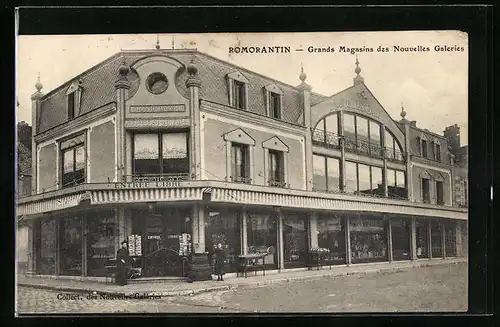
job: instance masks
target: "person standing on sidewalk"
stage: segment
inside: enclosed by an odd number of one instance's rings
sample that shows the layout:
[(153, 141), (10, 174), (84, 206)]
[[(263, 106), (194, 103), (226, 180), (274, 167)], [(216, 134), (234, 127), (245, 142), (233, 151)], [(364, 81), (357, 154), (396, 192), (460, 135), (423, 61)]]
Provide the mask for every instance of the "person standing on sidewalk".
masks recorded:
[(131, 264), (131, 258), (129, 254), (128, 247), (128, 243), (126, 240), (121, 242), (122, 247), (117, 251), (116, 260), (117, 258), (117, 272), (115, 277), (115, 281), (117, 285), (123, 286), (127, 284), (128, 274), (129, 265)]
[(223, 275), (225, 274), (224, 269), (225, 271), (224, 266), (226, 258), (225, 253), (224, 251), (221, 243), (219, 243), (216, 248), (214, 252), (215, 256), (215, 273), (218, 277), (217, 281), (223, 281)]

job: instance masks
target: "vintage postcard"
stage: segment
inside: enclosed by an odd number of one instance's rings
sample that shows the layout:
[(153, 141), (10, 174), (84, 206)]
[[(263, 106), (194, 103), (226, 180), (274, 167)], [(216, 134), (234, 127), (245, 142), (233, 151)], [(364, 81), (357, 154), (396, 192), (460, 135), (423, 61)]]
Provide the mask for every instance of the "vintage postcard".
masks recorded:
[(457, 31), (405, 31), (397, 32), (370, 32), (175, 34), (17, 36), (17, 95), (16, 311), (19, 315), (33, 313), (187, 313), (310, 312), (335, 313), (370, 312), (466, 312), (468, 276), (468, 34)]

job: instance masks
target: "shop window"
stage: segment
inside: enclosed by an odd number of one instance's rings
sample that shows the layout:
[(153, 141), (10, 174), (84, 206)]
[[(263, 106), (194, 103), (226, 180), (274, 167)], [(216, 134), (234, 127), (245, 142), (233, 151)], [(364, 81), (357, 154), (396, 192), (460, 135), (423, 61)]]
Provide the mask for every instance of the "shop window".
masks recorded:
[(422, 178), (421, 180), (422, 190), (422, 201), (425, 203), (430, 203), (430, 180), (426, 178)]
[(443, 256), (442, 247), (442, 227), (441, 223), (437, 220), (432, 220), (431, 223), (431, 235), (432, 257), (434, 258), (438, 258)]
[(221, 211), (210, 211), (205, 217), (205, 242), (206, 250), (209, 254), (210, 258), (210, 262), (213, 266), (215, 258), (213, 254), (216, 246), (221, 243), (223, 251), (225, 251), (227, 263), (225, 264), (226, 272), (236, 272), (238, 267), (238, 258), (241, 253), (241, 239), (240, 234), (241, 215), (239, 212)]
[(388, 261), (387, 252), (387, 232), (386, 221), (381, 217), (364, 217), (363, 216), (350, 219), (351, 255), (351, 262), (355, 263), (384, 261)]
[(308, 226), (306, 217), (301, 215), (286, 214), (283, 220), (283, 231), (284, 253), (284, 267), (286, 268), (305, 267), (308, 253)]
[(63, 217), (60, 221), (60, 270), (62, 275), (71, 275), (78, 276), (82, 275), (82, 252), (83, 248), (82, 217)]
[(393, 259), (394, 261), (403, 260), (410, 260), (410, 221), (407, 219), (391, 219), (392, 241)]
[(34, 251), (36, 266), (36, 270), (37, 274), (46, 275), (52, 275), (56, 273), (56, 253), (57, 249), (56, 244), (56, 219), (43, 219), (35, 222), (34, 227)]
[(445, 253), (446, 257), (456, 257), (457, 255), (456, 233), (456, 221), (450, 220), (446, 220), (443, 225), (445, 234)]
[(250, 174), (249, 146), (244, 144), (232, 143), (231, 148), (231, 178), (233, 182), (248, 183), (251, 181)]
[(269, 150), (269, 179), (270, 185), (281, 185), (284, 181), (284, 153), (280, 151)]
[(117, 227), (115, 223), (115, 216), (114, 211), (110, 210), (111, 211), (97, 211), (87, 216), (86, 225), (87, 247), (87, 272), (88, 276), (106, 276), (106, 265), (109, 260), (115, 258), (115, 238), (118, 234)]
[(84, 183), (86, 179), (86, 158), (85, 133), (66, 140), (60, 143), (61, 159), (62, 163), (61, 176), (61, 181), (62, 187), (69, 187)]
[(189, 172), (188, 145), (188, 137), (186, 132), (177, 132), (173, 133), (161, 133), (139, 134), (134, 135), (133, 167), (134, 175), (139, 176), (146, 176), (150, 175), (155, 176), (165, 175), (165, 180), (174, 179), (186, 179)]
[(428, 235), (429, 237), (429, 223), (427, 220), (423, 220), (417, 219), (416, 222), (416, 235), (417, 247), (416, 252), (417, 258), (428, 258), (429, 256), (429, 251), (428, 247), (429, 241)]
[(329, 259), (333, 264), (344, 264), (346, 261), (345, 232), (345, 225), (343, 217), (335, 216), (319, 215), (317, 222), (318, 246), (320, 248), (325, 248), (330, 250)]
[(326, 160), (324, 156), (314, 155), (313, 156), (313, 189), (316, 191), (325, 191), (327, 190), (326, 183)]
[(269, 253), (264, 259), (264, 263), (268, 269), (277, 269), (278, 265), (277, 228), (277, 220), (275, 215), (271, 214), (263, 214), (247, 212), (247, 219), (246, 223), (247, 229), (247, 253)]

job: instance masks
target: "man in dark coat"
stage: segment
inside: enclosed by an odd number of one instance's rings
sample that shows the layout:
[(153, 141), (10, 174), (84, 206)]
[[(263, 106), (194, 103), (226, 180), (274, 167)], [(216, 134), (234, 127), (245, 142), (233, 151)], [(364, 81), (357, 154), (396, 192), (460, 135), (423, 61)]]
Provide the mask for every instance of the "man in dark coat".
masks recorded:
[(122, 247), (117, 251), (116, 260), (117, 258), (117, 271), (115, 277), (115, 283), (122, 286), (127, 284), (128, 275), (129, 267), (131, 263), (131, 260), (128, 249), (128, 242), (126, 241), (121, 242)]
[(214, 252), (215, 256), (215, 273), (218, 277), (218, 281), (223, 281), (223, 275), (225, 274), (224, 267), (225, 262), (226, 258), (225, 253), (223, 249), (222, 244), (219, 243)]

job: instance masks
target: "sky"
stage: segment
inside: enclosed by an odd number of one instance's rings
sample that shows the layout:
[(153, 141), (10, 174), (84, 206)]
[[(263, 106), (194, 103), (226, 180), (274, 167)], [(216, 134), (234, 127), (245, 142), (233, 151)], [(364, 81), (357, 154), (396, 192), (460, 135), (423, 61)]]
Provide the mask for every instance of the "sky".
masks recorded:
[[(401, 105), (405, 108), (407, 119), (418, 121), (416, 126), (441, 135), (446, 126), (456, 124), (460, 125), (462, 146), (467, 144), (468, 122), (468, 37), (466, 33), (455, 31), (403, 31), (399, 32), (322, 32), (300, 33), (233, 33), (211, 34), (157, 34), (17, 36), (16, 95), (20, 105), (16, 110), (16, 120), (31, 123), (31, 96), (34, 92), (38, 73), (45, 94), (82, 72), (122, 50), (145, 50), (154, 49), (158, 38), (161, 49), (174, 49), (193, 48), (218, 58), (295, 86), (300, 84), (299, 75), (302, 64), (307, 77), (306, 82), (311, 86), (313, 92), (329, 96), (352, 86), (353, 82), (356, 55), (339, 51), (341, 46), (348, 48), (372, 48), (374, 52), (357, 52), (359, 66), (366, 85), (393, 119), (400, 119)], [(230, 53), (229, 48), (241, 47), (286, 46), (291, 48), (290, 53), (261, 54), (251, 53)], [(393, 47), (428, 47), (430, 51), (396, 52)], [(334, 52), (309, 52), (308, 47), (334, 49)], [(449, 51), (435, 51), (436, 46), (441, 48), (447, 46)], [(376, 51), (380, 46), (389, 50), (385, 52)], [(464, 51), (455, 51), (462, 46)]]

